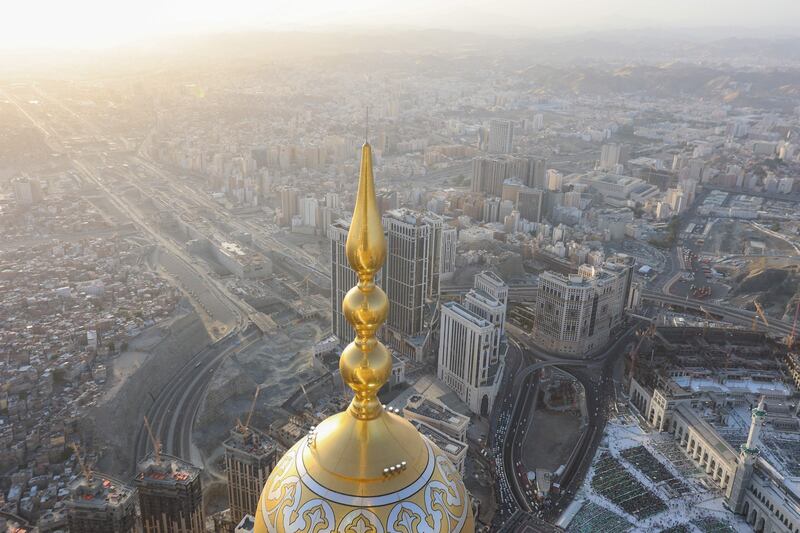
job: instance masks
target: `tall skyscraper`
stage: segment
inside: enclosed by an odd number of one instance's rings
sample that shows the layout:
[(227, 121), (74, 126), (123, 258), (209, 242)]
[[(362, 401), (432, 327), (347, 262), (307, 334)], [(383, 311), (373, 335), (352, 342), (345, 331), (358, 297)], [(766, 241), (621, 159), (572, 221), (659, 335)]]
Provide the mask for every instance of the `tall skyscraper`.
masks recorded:
[(578, 274), (566, 276), (548, 270), (539, 276), (540, 284), (535, 304), (536, 318), (533, 334), (535, 342), (545, 349), (564, 355), (584, 357), (603, 348), (609, 340), (611, 330), (624, 319), (623, 309), (628, 297), (625, 292), (628, 281), (627, 272), (597, 268), (582, 264)]
[(501, 278), (491, 271), (483, 271), (475, 275), (474, 282), (475, 289), (481, 290), (500, 302), (506, 308), (508, 301), (508, 286)]
[[(492, 350), (490, 363), (494, 363), (498, 361), (500, 354), (501, 340), (504, 334), (504, 325), (506, 314), (506, 305), (504, 300), (500, 300), (491, 293), (481, 288), (476, 288), (469, 291), (466, 295), (464, 301), (464, 307), (470, 311), (491, 323), (494, 327), (494, 333), (492, 343)], [(476, 275), (476, 286), (479, 285), (477, 278), (489, 275), (496, 277), (492, 272), (485, 272), (480, 274)], [(488, 284), (480, 283), (484, 288)], [(503, 287), (507, 288), (503, 282)]]
[(536, 188), (543, 190), (546, 189), (547, 161), (545, 158), (528, 156), (527, 158), (529, 162), (529, 169), (528, 178), (526, 183), (529, 187)]
[(157, 456), (151, 453), (138, 464), (138, 472), (135, 478), (144, 533), (194, 533), (204, 531), (203, 495), (200, 476), (201, 470), (193, 465), (177, 458), (161, 454)]
[(447, 302), (442, 305), (440, 321), (440, 338), (437, 373), (438, 377), (464, 401), (474, 413), (488, 414), (491, 407), (489, 395), (490, 375), (489, 375), (495, 335), (495, 325), (456, 302)]
[(471, 188), (472, 192), (479, 192), (494, 196), (500, 196), (502, 193), (502, 187), (503, 183), (509, 176), (510, 169), (502, 158), (492, 157), (478, 157), (472, 160), (472, 175)]
[[(343, 345), (349, 342), (355, 337), (355, 332), (344, 316), (341, 305), (342, 300), (352, 286), (357, 283), (357, 276), (355, 272), (350, 266), (347, 259), (345, 246), (350, 225), (347, 221), (339, 220), (330, 225), (328, 235), (330, 239), (331, 249), (331, 303), (332, 331)], [(382, 286), (383, 270), (376, 274), (376, 285)]]
[(299, 440), (280, 460), (264, 486), (257, 507), (254, 532), (259, 533), (295, 533), (300, 531), (367, 532), (426, 529), (432, 532), (475, 532), (475, 526), (470, 497), (456, 468), (441, 449), (420, 434), (410, 422), (385, 407), (377, 396), (392, 374), (392, 356), (376, 335), (390, 310), (387, 295), (374, 286), (374, 274), (381, 269), (388, 251), (375, 196), (371, 147), (366, 142), (362, 149), (361, 171), (350, 234), (346, 246), (347, 256), (358, 275), (358, 283), (346, 296), (342, 304), (346, 316), (356, 328), (358, 337), (343, 350), (339, 362), (342, 381), (353, 390), (353, 398), (347, 410), (328, 417)]
[(256, 429), (242, 426), (238, 426), (231, 430), (229, 438), (223, 443), (228, 483), (228, 493), (231, 518), (236, 524), (246, 515), (255, 515), (260, 492), (275, 465), (277, 458), (277, 445), (274, 440)]
[(281, 216), (280, 223), (284, 226), (290, 226), (293, 216), (298, 215), (298, 195), (299, 193), (297, 189), (292, 187), (287, 187), (280, 190), (281, 207)]
[(450, 227), (443, 227), (442, 232), (441, 253), (440, 268), (442, 279), (446, 279), (452, 276), (456, 269), (457, 243), (457, 229)]
[(495, 119), (490, 122), (489, 143), (489, 151), (495, 153), (510, 154), (513, 150), (513, 121)]
[(69, 487), (70, 497), (67, 503), (69, 531), (85, 533), (135, 533), (136, 529), (136, 494), (133, 488), (113, 478), (97, 473), (93, 473), (90, 480), (83, 476), (76, 479)]
[(624, 165), (627, 161), (629, 157), (629, 148), (627, 145), (611, 143), (603, 145), (601, 151), (601, 155), (598, 167), (598, 170), (615, 171), (617, 165)]
[(310, 227), (317, 227), (317, 215), (319, 202), (312, 195), (308, 195), (298, 200), (299, 213), (302, 219), (302, 225)]
[[(443, 245), (453, 246), (454, 240), (449, 237), (443, 239), (443, 222), (440, 216), (429, 213), (421, 213), (403, 209), (386, 212), (382, 221), (387, 233), (387, 254), (384, 287), (389, 298), (390, 308), (386, 331), (387, 341), (397, 350), (416, 359), (421, 358), (425, 347), (414, 342), (426, 332), (426, 302), (439, 297)], [(444, 254), (449, 256), (452, 252)]]
[(543, 211), (544, 192), (542, 189), (530, 188), (524, 188), (519, 191), (517, 195), (517, 208), (521, 217), (531, 222), (541, 222)]
[(546, 188), (546, 159), (534, 156), (518, 156), (490, 155), (474, 158), (472, 164), (472, 177), (471, 188), (472, 192), (481, 192), (489, 196), (503, 196), (503, 184), (510, 179), (516, 179), (523, 185), (530, 187)]
[(490, 197), (485, 200), (483, 204), (482, 217), (482, 221), (487, 223), (498, 222), (500, 219), (500, 209), (501, 199), (497, 197)]
[(563, 176), (557, 171), (553, 169), (549, 169), (546, 176), (547, 184), (547, 191), (561, 191), (563, 183)]

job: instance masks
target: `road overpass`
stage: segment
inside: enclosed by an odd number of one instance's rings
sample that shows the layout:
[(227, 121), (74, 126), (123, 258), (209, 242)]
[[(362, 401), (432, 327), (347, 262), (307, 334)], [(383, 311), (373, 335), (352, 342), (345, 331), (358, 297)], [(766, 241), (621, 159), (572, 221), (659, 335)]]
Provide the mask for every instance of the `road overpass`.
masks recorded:
[[(670, 295), (652, 290), (643, 290), (641, 300), (664, 306), (666, 305), (693, 311), (699, 314), (704, 314), (703, 308), (721, 320), (735, 324), (749, 327), (755, 318), (763, 328), (763, 324), (754, 312), (729, 305), (725, 305), (696, 299)], [(518, 285), (509, 285), (509, 301), (520, 302), (532, 301), (536, 295), (537, 289), (536, 285), (530, 284), (520, 284)], [(770, 324), (768, 330), (769, 335), (778, 339), (786, 337), (792, 331), (792, 324), (776, 318), (770, 318)], [(464, 294), (474, 287), (470, 285), (444, 286), (441, 290), (442, 295), (459, 295)]]
[[(722, 305), (695, 299), (669, 295), (645, 289), (642, 294), (642, 300), (661, 305), (666, 305), (693, 311), (699, 314), (704, 314), (703, 308), (721, 320), (735, 324), (750, 326), (755, 318), (760, 327), (764, 327), (761, 321), (754, 312), (731, 306)], [(792, 325), (777, 318), (771, 318), (769, 322), (768, 334), (773, 337), (781, 339), (791, 333)]]

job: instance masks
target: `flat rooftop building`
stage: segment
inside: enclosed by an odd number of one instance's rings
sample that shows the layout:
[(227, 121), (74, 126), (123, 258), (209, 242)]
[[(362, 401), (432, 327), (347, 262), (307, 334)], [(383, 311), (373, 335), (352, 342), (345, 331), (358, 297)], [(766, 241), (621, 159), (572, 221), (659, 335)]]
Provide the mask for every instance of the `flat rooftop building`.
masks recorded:
[(258, 499), (268, 477), (275, 465), (277, 453), (277, 443), (270, 437), (258, 430), (242, 426), (238, 426), (231, 430), (229, 438), (223, 442), (228, 482), (228, 493), (231, 518), (236, 523), (246, 515), (255, 515)]
[(85, 533), (131, 533), (136, 531), (136, 525), (135, 492), (134, 488), (108, 476), (96, 473), (89, 480), (82, 476), (72, 482), (69, 487), (70, 493), (70, 499), (67, 504), (68, 510), (68, 525), (70, 531)]
[(461, 474), (463, 476), (465, 472), (465, 461), (468, 447), (466, 443), (455, 439), (449, 435), (425, 423), (418, 420), (412, 420), (411, 422), (419, 432), (433, 442), (436, 446), (440, 448)]
[(404, 417), (412, 421), (417, 420), (443, 432), (453, 438), (462, 442), (466, 442), (466, 434), (469, 423), (469, 417), (459, 414), (440, 403), (416, 394), (410, 397), (403, 411)]
[(138, 464), (135, 482), (138, 492), (143, 528), (145, 533), (192, 533), (204, 530), (204, 519), (202, 489), (200, 477), (201, 469), (178, 458), (162, 454), (157, 457), (151, 453)]

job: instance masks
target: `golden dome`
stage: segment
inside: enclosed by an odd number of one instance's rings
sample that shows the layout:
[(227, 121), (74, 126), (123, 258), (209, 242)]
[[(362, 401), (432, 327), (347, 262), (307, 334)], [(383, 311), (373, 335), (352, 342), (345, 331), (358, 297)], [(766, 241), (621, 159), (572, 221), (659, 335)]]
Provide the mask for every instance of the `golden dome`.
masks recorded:
[(256, 533), (404, 533), (475, 532), (470, 500), (459, 473), (439, 448), (415, 429), (407, 420), (380, 404), (376, 394), (390, 376), (392, 361), (388, 351), (374, 335), (388, 315), (388, 298), (373, 282), (375, 274), (382, 266), (386, 253), (386, 244), (375, 197), (371, 147), (366, 142), (363, 147), (358, 194), (346, 245), (347, 258), (360, 280), (343, 299), (343, 312), (356, 331), (356, 339), (345, 348), (340, 359), (340, 371), (344, 381), (354, 390), (354, 398), (346, 411), (327, 418), (306, 437), (292, 447), (280, 460), (266, 482), (258, 504), (255, 528)]

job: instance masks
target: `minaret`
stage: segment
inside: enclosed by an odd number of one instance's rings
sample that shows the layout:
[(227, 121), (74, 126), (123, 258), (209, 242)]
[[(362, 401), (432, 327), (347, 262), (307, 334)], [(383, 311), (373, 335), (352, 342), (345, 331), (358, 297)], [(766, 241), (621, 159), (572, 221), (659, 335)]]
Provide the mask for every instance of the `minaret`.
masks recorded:
[(343, 380), (355, 393), (347, 410), (329, 417), (291, 448), (276, 465), (262, 491), (255, 520), (255, 533), (314, 532), (346, 532), (419, 531), (458, 533), (474, 533), (474, 521), (469, 498), (460, 475), (445, 454), (394, 409), (382, 405), (376, 395), (391, 375), (392, 359), (387, 349), (376, 337), (376, 332), (388, 316), (389, 304), (386, 294), (375, 283), (375, 277), (385, 261), (387, 248), (375, 194), (371, 146), (364, 142), (356, 203), (345, 247), (348, 260), (359, 281), (344, 297), (342, 307), (345, 318), (352, 324), (356, 337), (342, 352), (339, 367)]
[(762, 396), (757, 407), (753, 408), (751, 412), (751, 424), (747, 441), (740, 448), (739, 460), (732, 484), (731, 491), (728, 501), (729, 505), (735, 512), (740, 513), (743, 505), (744, 495), (752, 475), (754, 464), (760, 454), (758, 447), (760, 434), (766, 419), (765, 402), (764, 396)]
[(765, 406), (765, 399), (763, 395), (760, 399), (758, 406), (751, 411), (751, 424), (746, 444), (742, 445), (741, 449), (742, 453), (746, 454), (752, 460), (760, 453), (757, 447), (761, 431), (764, 424), (766, 415)]

